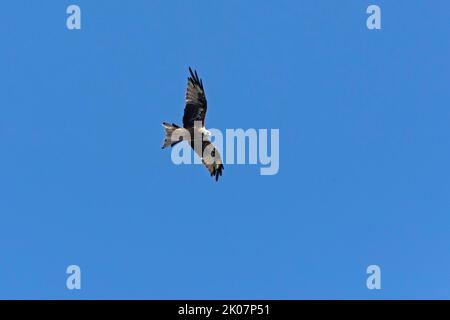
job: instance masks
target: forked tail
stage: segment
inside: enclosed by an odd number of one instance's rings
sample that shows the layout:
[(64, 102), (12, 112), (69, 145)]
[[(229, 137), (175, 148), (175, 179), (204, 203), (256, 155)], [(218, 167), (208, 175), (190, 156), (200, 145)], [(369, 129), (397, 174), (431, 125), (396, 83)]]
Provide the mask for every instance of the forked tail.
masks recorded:
[(173, 123), (171, 124), (164, 122), (163, 121), (163, 125), (165, 132), (165, 136), (162, 148), (171, 147), (172, 147), (176, 144), (182, 141), (182, 136), (181, 139), (173, 140), (173, 134), (175, 130), (180, 128), (180, 127)]

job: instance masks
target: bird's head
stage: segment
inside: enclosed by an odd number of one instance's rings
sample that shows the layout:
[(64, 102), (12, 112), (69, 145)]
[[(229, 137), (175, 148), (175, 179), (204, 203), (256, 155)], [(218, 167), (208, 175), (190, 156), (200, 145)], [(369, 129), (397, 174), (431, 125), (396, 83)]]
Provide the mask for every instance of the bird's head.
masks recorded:
[(210, 137), (212, 135), (211, 132), (204, 127), (203, 126), (200, 130), (202, 134), (208, 137)]

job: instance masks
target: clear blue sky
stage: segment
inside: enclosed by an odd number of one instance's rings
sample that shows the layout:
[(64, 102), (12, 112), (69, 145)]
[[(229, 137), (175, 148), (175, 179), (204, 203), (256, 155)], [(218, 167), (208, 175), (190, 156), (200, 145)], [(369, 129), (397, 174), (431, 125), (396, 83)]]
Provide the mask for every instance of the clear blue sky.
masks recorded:
[[(237, 298), (295, 299), (306, 298), (450, 298), (450, 62), (450, 5), (448, 1), (221, 1), (28, 1), (20, 0), (1, 3), (0, 29), (0, 298)], [(202, 166), (174, 166), (168, 150), (161, 150), (162, 121), (181, 123), (188, 65), (197, 69), (204, 82), (209, 104), (207, 126), (215, 128), (280, 128), (280, 172), (274, 176), (259, 176), (259, 166), (227, 165), (220, 183), (215, 183)], [(382, 7), (382, 31), (369, 31), (366, 27), (366, 7), (374, 2)], [(69, 31), (66, 27), (66, 8), (70, 4), (81, 5), (83, 30)], [(82, 271), (82, 291), (66, 290), (66, 266), (78, 264)], [(366, 289), (366, 267), (374, 263), (382, 268), (382, 290)]]

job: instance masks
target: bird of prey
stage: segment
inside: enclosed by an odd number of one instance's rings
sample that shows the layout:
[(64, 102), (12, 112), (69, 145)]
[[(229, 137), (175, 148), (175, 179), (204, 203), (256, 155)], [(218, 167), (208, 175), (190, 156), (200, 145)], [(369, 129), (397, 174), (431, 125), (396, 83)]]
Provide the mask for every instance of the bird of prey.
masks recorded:
[(171, 147), (184, 140), (188, 142), (197, 155), (201, 158), (202, 162), (208, 170), (211, 176), (215, 177), (216, 182), (221, 174), (224, 167), (219, 153), (209, 139), (211, 134), (205, 127), (205, 119), (207, 108), (207, 102), (202, 81), (198, 76), (196, 71), (194, 71), (189, 67), (190, 77), (189, 75), (185, 99), (185, 106), (183, 120), (183, 128), (180, 127), (173, 123), (162, 122), (165, 132), (165, 139), (162, 148)]

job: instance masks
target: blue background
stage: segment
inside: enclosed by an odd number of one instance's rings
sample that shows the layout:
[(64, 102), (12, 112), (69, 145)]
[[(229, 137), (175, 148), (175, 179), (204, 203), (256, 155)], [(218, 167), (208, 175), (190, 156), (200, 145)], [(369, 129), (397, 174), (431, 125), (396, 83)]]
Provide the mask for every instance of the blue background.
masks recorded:
[[(19, 1), (2, 2), (0, 23), (0, 298), (186, 298), (265, 298), (269, 299), (326, 298), (450, 298), (450, 87), (449, 1), (158, 1), (43, 1)], [(258, 165), (227, 165), (221, 180), (216, 184), (202, 166), (174, 166), (168, 150), (161, 150), (163, 120), (181, 124), (188, 65), (197, 69), (204, 82), (209, 105), (207, 128), (280, 128), (280, 172), (274, 176), (260, 176)], [(82, 31), (69, 31), (66, 27), (66, 7), (72, 3), (82, 7)], [(66, 266), (78, 264), (82, 271), (82, 291), (66, 290)], [(374, 2), (382, 8), (382, 31), (368, 31), (366, 7)], [(366, 267), (374, 263), (382, 268), (382, 290), (366, 289)]]

